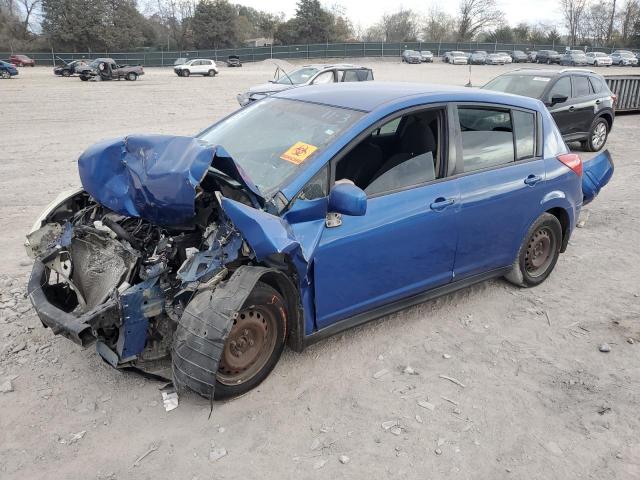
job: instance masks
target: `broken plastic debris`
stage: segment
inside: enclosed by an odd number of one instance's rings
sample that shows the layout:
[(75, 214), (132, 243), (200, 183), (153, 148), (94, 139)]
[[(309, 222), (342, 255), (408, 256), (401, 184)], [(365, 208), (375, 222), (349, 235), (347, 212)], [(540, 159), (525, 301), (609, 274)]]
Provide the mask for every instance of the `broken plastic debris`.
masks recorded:
[(164, 408), (168, 412), (178, 407), (178, 396), (177, 392), (173, 391), (163, 391), (162, 394)]
[(429, 402), (422, 400), (420, 400), (416, 403), (420, 406), (426, 409), (433, 411), (435, 410), (435, 405)]
[(378, 379), (389, 373), (389, 370), (387, 369), (383, 369), (379, 371), (375, 373), (374, 373), (373, 377), (374, 379)]

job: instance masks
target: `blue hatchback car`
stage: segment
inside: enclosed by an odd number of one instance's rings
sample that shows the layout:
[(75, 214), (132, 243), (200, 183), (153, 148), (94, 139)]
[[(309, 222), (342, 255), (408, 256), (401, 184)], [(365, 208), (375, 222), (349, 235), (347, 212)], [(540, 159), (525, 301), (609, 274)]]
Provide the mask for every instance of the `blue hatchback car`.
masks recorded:
[(325, 337), (389, 313), (492, 277), (503, 276), (520, 287), (533, 287), (546, 280), (567, 245), (582, 206), (593, 199), (610, 178), (614, 168), (607, 151), (586, 162), (569, 152), (549, 112), (539, 100), (482, 90), (429, 85), (362, 82), (288, 90), (247, 106), (193, 137), (134, 136), (102, 142), (88, 149), (78, 160), (83, 189), (60, 197), (42, 214), (27, 237), (27, 251), (35, 260), (28, 294), (44, 325), (81, 345), (96, 344), (97, 352), (115, 368), (131, 367), (172, 379), (178, 388), (187, 387), (207, 397), (224, 398), (244, 393), (258, 384), (272, 371), (286, 343), (297, 352)]
[(3, 61), (0, 60), (0, 77), (4, 79), (9, 79), (13, 76), (14, 76), (18, 75), (18, 71), (16, 67), (10, 63)]

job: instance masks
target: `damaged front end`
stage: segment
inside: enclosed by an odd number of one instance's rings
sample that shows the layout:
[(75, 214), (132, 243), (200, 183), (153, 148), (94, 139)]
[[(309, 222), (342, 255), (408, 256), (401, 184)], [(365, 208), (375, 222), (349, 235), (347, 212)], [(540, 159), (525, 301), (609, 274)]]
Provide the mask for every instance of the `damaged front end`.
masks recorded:
[[(28, 288), (29, 297), (44, 325), (84, 347), (95, 343), (100, 357), (116, 368), (130, 367), (171, 380), (171, 357), (176, 330), (191, 300), (204, 291), (214, 291), (218, 284), (229, 279), (241, 266), (256, 265), (255, 253), (223, 209), (222, 202), (228, 202), (258, 209), (268, 209), (259, 191), (221, 147), (208, 146), (191, 137), (142, 136), (101, 143), (86, 151), (79, 160), (80, 177), (84, 188), (54, 202), (43, 214), (27, 237), (27, 252), (35, 261)], [(208, 389), (199, 389), (198, 393), (213, 397), (213, 381)], [(233, 311), (225, 317), (227, 334)], [(209, 366), (215, 376), (217, 358)], [(224, 343), (223, 327), (217, 342)], [(231, 303), (237, 304), (243, 297), (237, 295)], [(187, 374), (181, 383), (190, 386)]]

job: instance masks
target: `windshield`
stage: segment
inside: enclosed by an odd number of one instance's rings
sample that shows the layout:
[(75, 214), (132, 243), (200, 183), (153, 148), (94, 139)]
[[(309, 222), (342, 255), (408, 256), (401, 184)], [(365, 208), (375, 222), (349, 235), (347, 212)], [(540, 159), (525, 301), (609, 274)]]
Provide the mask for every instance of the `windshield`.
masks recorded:
[(631, 52), (627, 52), (626, 51), (622, 52), (619, 52), (619, 56), (622, 57), (633, 58), (634, 56)]
[(460, 51), (453, 51), (451, 54), (455, 56), (464, 56), (464, 53)]
[(540, 98), (550, 80), (550, 77), (529, 75), (517, 75), (503, 75), (487, 83), (483, 88), (491, 90), (536, 98)]
[(265, 197), (269, 197), (280, 189), (285, 180), (308, 160), (318, 155), (348, 128), (365, 114), (353, 110), (278, 98), (267, 98), (254, 103), (203, 132), (199, 138), (211, 145), (220, 145), (226, 149), (234, 160), (257, 186)]
[(290, 84), (297, 85), (305, 83), (314, 75), (320, 70), (314, 67), (304, 67), (288, 74), (284, 74), (274, 83), (281, 84)]

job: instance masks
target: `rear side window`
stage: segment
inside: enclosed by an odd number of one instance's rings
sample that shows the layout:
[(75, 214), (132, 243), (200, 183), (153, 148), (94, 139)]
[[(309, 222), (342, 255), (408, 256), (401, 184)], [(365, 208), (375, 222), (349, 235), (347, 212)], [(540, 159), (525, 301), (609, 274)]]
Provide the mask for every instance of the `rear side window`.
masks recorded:
[(515, 133), (516, 147), (516, 159), (519, 160), (533, 157), (535, 154), (535, 117), (533, 113), (514, 110), (512, 112), (513, 124)]
[(458, 111), (459, 121), (462, 134), (462, 141), (464, 172), (468, 172), (513, 162), (515, 158), (513, 132), (511, 116), (508, 110), (500, 110), (460, 107)]
[(574, 96), (575, 97), (587, 96), (593, 93), (590, 86), (589, 79), (584, 76), (573, 76)]

